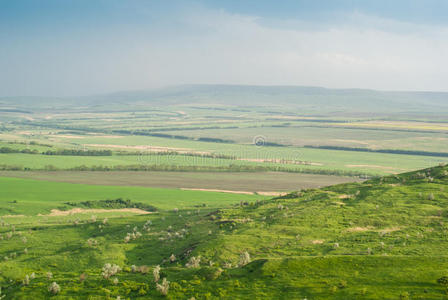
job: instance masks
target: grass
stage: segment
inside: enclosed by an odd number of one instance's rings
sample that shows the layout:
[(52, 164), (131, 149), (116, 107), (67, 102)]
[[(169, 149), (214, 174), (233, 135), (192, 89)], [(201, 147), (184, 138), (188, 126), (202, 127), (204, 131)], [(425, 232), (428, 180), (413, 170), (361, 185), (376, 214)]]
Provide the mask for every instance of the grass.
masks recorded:
[[(46, 288), (54, 280), (61, 286), (61, 292), (54, 299), (114, 298), (118, 296), (135, 299), (163, 298), (155, 288), (151, 273), (154, 265), (162, 265), (161, 277), (166, 277), (171, 283), (167, 299), (254, 299), (445, 299), (447, 288), (436, 280), (448, 274), (447, 246), (448, 168), (441, 166), (420, 171), (370, 180), (360, 183), (347, 183), (319, 189), (309, 189), (271, 200), (250, 196), (243, 198), (233, 195), (227, 203), (232, 205), (201, 207), (199, 211), (195, 205), (204, 201), (199, 195), (210, 198), (210, 203), (224, 203), (219, 193), (196, 193), (157, 189), (131, 188), (135, 200), (166, 208), (188, 202), (179, 211), (163, 210), (156, 214), (140, 215), (98, 214), (97, 221), (89, 221), (90, 213), (63, 217), (41, 217), (34, 215), (44, 206), (66, 200), (66, 195), (76, 195), (77, 200), (96, 199), (100, 190), (102, 195), (113, 193), (115, 199), (121, 188), (102, 187), (6, 178), (1, 178), (2, 203), (18, 196), (36, 204), (32, 217), (4, 218), (0, 233), (3, 238), (0, 255), (7, 258), (0, 262), (0, 283), (10, 299), (42, 299), (51, 297)], [(106, 263), (116, 263), (124, 269), (116, 275), (117, 283), (101, 278), (101, 267)], [(186, 268), (185, 264), (191, 256), (201, 256), (200, 268)], [(250, 254), (252, 262), (244, 266), (238, 266), (239, 257), (244, 250)], [(127, 243), (122, 239), (135, 228), (142, 236)], [(148, 266), (149, 274), (131, 272), (131, 265)], [(22, 285), (23, 277), (33, 272), (37, 275), (28, 285)], [(161, 197), (178, 199), (169, 206), (162, 206)], [(172, 264), (167, 259), (172, 253), (178, 258)], [(55, 277), (48, 281), (45, 274), (50, 270)], [(87, 279), (81, 282), (79, 276), (87, 273)], [(34, 193), (40, 184), (42, 193)], [(88, 239), (95, 239), (95, 243), (88, 244)], [(102, 221), (107, 215), (108, 219), (105, 226)], [(72, 223), (79, 217), (78, 225)], [(144, 226), (150, 219), (151, 225)], [(6, 237), (12, 231), (12, 238)]]
[(0, 211), (4, 214), (15, 214), (36, 215), (39, 213), (44, 214), (59, 206), (63, 206), (65, 202), (75, 202), (101, 200), (123, 198), (152, 205), (160, 209), (185, 208), (205, 205), (208, 207), (219, 207), (249, 200), (262, 199), (262, 196), (242, 195), (215, 192), (185, 191), (173, 189), (148, 188), (144, 187), (110, 186), (102, 186), (54, 182), (26, 179), (0, 177)]

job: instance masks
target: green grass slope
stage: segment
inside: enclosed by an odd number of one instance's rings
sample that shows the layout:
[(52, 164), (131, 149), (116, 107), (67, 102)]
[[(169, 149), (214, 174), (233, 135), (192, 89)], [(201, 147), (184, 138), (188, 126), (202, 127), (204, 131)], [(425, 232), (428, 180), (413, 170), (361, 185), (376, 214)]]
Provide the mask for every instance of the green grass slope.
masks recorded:
[[(309, 189), (272, 200), (249, 198), (228, 208), (192, 207), (144, 215), (97, 214), (97, 219), (85, 214), (62, 217), (4, 217), (0, 229), (1, 240), (0, 253), (0, 284), (7, 299), (115, 299), (156, 299), (165, 297), (171, 299), (294, 299), (447, 299), (447, 280), (439, 280), (448, 274), (448, 225), (448, 167), (440, 166), (420, 171), (385, 177), (360, 183), (343, 184), (320, 189)], [(168, 294), (164, 297), (155, 285), (152, 272), (156, 264), (161, 266), (160, 276), (170, 281)], [(117, 264), (123, 269), (107, 280), (100, 273), (105, 263)], [(53, 281), (59, 284), (60, 292), (53, 296), (47, 288)], [(185, 265), (193, 257), (200, 257), (200, 266), (189, 268)], [(34, 271), (35, 275), (27, 284), (22, 281)], [(27, 191), (17, 184), (16, 195)], [(137, 237), (124, 241), (128, 233)], [(48, 279), (47, 272), (52, 272), (54, 278)], [(172, 262), (168, 259), (173, 254), (177, 258)]]

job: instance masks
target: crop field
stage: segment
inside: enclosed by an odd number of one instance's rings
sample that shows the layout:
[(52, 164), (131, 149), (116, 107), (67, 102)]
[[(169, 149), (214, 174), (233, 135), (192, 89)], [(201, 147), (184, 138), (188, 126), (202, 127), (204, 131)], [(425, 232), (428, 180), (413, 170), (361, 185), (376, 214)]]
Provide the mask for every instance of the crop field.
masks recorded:
[[(356, 123), (344, 123), (343, 128), (327, 124), (313, 125), (309, 123), (284, 125), (279, 127), (218, 129), (186, 130), (168, 131), (164, 133), (169, 134), (175, 134), (194, 138), (207, 137), (219, 137), (223, 139), (232, 140), (244, 144), (251, 144), (254, 136), (263, 135), (270, 142), (295, 146), (299, 147), (308, 145), (317, 146), (329, 146), (356, 147), (375, 149), (402, 149), (418, 151), (436, 151), (448, 152), (448, 135), (444, 132), (420, 132), (400, 130), (377, 130), (381, 127), (373, 127), (373, 129), (355, 128)], [(352, 125), (354, 128), (348, 128)]]
[[(28, 113), (4, 113), (4, 121), (0, 128), (0, 148), (12, 148), (11, 153), (0, 152), (0, 165), (3, 170), (95, 170), (107, 169), (127, 171), (140, 170), (167, 171), (260, 171), (265, 172), (274, 171), (358, 177), (365, 178), (410, 171), (448, 162), (448, 141), (445, 123), (441, 119), (445, 111), (393, 115), (383, 112), (373, 116), (349, 110), (346, 114), (323, 112), (318, 116), (306, 111), (298, 112), (294, 109), (287, 109), (291, 104), (275, 107), (256, 106), (246, 107), (218, 104), (188, 104), (149, 106), (144, 103), (137, 103), (127, 106), (117, 104), (105, 106), (68, 106), (64, 108), (37, 106)], [(111, 151), (111, 155), (58, 155), (64, 148), (79, 151)], [(41, 155), (51, 151), (55, 155)]]
[(0, 176), (73, 183), (121, 186), (139, 186), (176, 189), (176, 188), (191, 189), (204, 189), (208, 190), (212, 189), (248, 193), (260, 193), (258, 192), (271, 193), (288, 192), (301, 189), (316, 188), (338, 183), (352, 182), (357, 180), (350, 177), (295, 173), (267, 172), (255, 172), (248, 174), (244, 172), (164, 172), (154, 171), (150, 172), (128, 171), (110, 171), (106, 172), (92, 171), (58, 171), (55, 175), (55, 171), (0, 171)]
[[(174, 166), (185, 167), (206, 167), (224, 170), (234, 168), (255, 168), (260, 167), (266, 171), (279, 170), (295, 172), (323, 172), (334, 175), (359, 175), (374, 176), (415, 170), (448, 161), (448, 157), (424, 155), (381, 153), (307, 148), (292, 146), (288, 147), (242, 144), (208, 142), (146, 136), (125, 136), (121, 135), (111, 136), (106, 135), (88, 136), (69, 134), (48, 135), (40, 136), (27, 141), (21, 134), (12, 139), (12, 134), (8, 133), (9, 140), (3, 142), (4, 147), (34, 150), (39, 153), (34, 154), (22, 153), (0, 153), (0, 164), (5, 167), (12, 166), (24, 169), (41, 170), (50, 166), (56, 169), (68, 169), (98, 166), (106, 167), (135, 166), (150, 166), (157, 165), (170, 167)], [(55, 151), (56, 149), (95, 150), (106, 150), (113, 151), (112, 155), (102, 156), (40, 155), (46, 151)], [(22, 143), (17, 141), (22, 136)]]

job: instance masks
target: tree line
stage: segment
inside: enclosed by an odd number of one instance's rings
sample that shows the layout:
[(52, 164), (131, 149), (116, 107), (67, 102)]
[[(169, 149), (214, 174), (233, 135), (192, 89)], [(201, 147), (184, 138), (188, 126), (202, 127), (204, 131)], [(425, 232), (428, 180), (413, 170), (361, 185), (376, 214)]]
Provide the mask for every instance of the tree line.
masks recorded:
[(347, 170), (321, 169), (295, 168), (290, 168), (282, 166), (258, 166), (240, 165), (232, 164), (224, 166), (191, 166), (169, 165), (161, 165), (154, 164), (150, 165), (146, 164), (126, 165), (105, 166), (101, 165), (94, 165), (90, 166), (82, 165), (70, 168), (60, 168), (53, 165), (47, 165), (42, 168), (29, 168), (18, 165), (12, 165), (0, 164), (0, 170), (7, 171), (28, 171), (32, 170), (49, 171), (133, 171), (163, 171), (186, 172), (284, 172), (310, 174), (359, 177), (365, 179), (372, 178), (374, 175), (362, 172)]
[(0, 147), (0, 153), (15, 153), (30, 154), (53, 155), (77, 156), (110, 156), (114, 153), (110, 150), (92, 150), (70, 149), (50, 150), (44, 151), (40, 151), (36, 149), (17, 149), (9, 147)]
[(377, 149), (363, 148), (355, 147), (333, 146), (316, 146), (306, 145), (305, 148), (333, 150), (352, 151), (365, 152), (380, 153), (397, 154), (412, 155), (427, 156), (444, 157), (448, 157), (448, 152), (435, 152), (429, 151), (411, 150), (389, 149)]

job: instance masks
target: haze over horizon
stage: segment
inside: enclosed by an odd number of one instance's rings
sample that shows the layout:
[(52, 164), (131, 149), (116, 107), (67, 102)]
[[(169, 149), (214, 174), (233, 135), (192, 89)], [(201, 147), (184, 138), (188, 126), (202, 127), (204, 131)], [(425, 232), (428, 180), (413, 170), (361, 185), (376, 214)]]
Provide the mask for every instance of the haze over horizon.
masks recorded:
[(290, 85), (335, 88), (355, 88), (385, 90), (448, 91), (445, 81), (448, 74), (448, 21), (445, 16), (448, 10), (448, 1), (346, 1), (283, 1), (281, 5), (272, 1), (241, 1), (179, 0), (170, 2), (137, 0), (124, 2), (116, 0), (87, 1), (25, 0), (12, 1), (6, 0), (0, 3), (0, 96), (67, 96), (101, 94), (125, 90), (140, 90), (185, 84)]

